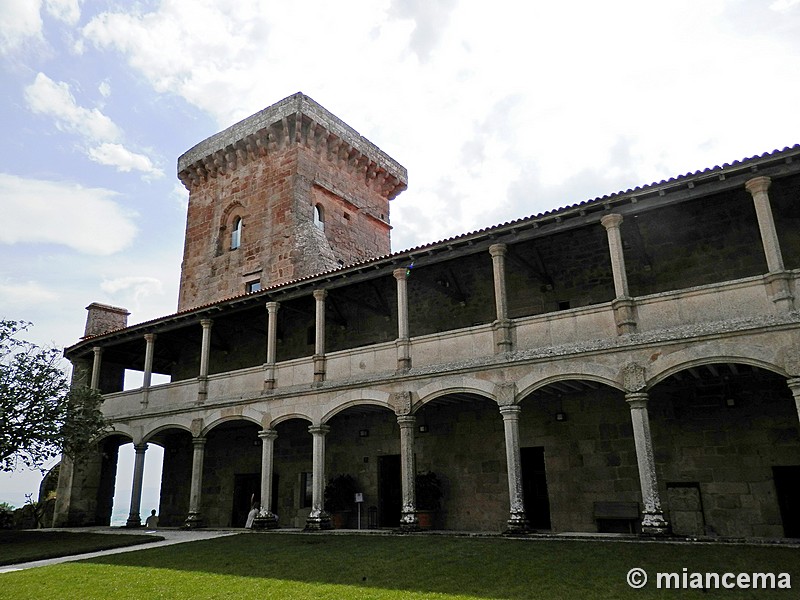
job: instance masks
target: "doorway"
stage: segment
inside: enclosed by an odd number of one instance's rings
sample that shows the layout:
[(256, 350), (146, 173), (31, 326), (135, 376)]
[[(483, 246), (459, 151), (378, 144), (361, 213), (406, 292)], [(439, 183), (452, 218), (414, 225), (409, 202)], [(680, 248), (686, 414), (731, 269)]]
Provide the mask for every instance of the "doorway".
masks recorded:
[(523, 484), (524, 506), (527, 518), (532, 528), (536, 529), (547, 530), (551, 529), (550, 510), (545, 468), (544, 447), (527, 447), (521, 449), (521, 465)]
[(800, 466), (773, 466), (773, 474), (777, 498), (783, 525), (785, 537), (794, 538), (800, 538), (800, 513), (797, 509), (800, 504)]
[(400, 455), (378, 456), (379, 527), (398, 527), (400, 522), (402, 503), (401, 465)]

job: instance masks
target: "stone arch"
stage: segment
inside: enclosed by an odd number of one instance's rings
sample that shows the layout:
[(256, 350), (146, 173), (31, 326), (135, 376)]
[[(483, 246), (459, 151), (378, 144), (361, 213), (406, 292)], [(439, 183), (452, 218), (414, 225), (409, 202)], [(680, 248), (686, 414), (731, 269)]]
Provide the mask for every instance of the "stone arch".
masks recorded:
[(114, 424), (115, 429), (104, 432), (94, 440), (96, 443), (100, 443), (111, 437), (118, 436), (127, 438), (126, 443), (136, 443), (136, 437), (131, 428), (123, 424)]
[(142, 443), (148, 443), (161, 432), (171, 429), (175, 429), (185, 431), (191, 435), (191, 428), (190, 424), (172, 423), (167, 423), (165, 424), (161, 424), (146, 433), (142, 438)]
[(761, 346), (752, 346), (736, 343), (724, 348), (716, 343), (683, 349), (660, 357), (647, 368), (651, 375), (647, 381), (647, 387), (650, 388), (677, 372), (693, 367), (709, 364), (727, 362), (745, 364), (773, 372), (784, 377), (788, 377), (786, 371), (781, 367), (778, 359), (780, 348), (772, 350)]
[(269, 428), (274, 429), (278, 424), (294, 419), (298, 419), (308, 421), (310, 425), (314, 425), (314, 420), (310, 416), (300, 413), (288, 413), (275, 418), (269, 423)]
[(215, 427), (225, 422), (240, 420), (247, 421), (262, 426), (264, 419), (264, 414), (249, 407), (245, 407), (239, 412), (232, 414), (225, 411), (216, 411), (209, 416), (201, 432), (201, 436), (205, 436)]
[(576, 365), (556, 363), (548, 365), (540, 372), (535, 372), (525, 376), (517, 382), (517, 391), (515, 403), (519, 403), (526, 397), (538, 389), (552, 383), (560, 381), (579, 379), (594, 381), (624, 392), (624, 388), (619, 380), (619, 370), (601, 364), (590, 362), (581, 362)]
[(449, 394), (456, 393), (471, 393), (491, 400), (497, 402), (497, 386), (494, 382), (463, 376), (455, 378), (445, 378), (439, 379), (423, 387), (417, 391), (417, 401), (412, 403), (412, 414), (416, 413), (423, 406), (439, 397)]
[(383, 407), (394, 413), (394, 408), (390, 405), (389, 400), (390, 394), (384, 392), (372, 390), (351, 390), (335, 397), (335, 398), (324, 407), (323, 415), (320, 421), (323, 424), (328, 422), (331, 418), (349, 408), (360, 405), (369, 405)]

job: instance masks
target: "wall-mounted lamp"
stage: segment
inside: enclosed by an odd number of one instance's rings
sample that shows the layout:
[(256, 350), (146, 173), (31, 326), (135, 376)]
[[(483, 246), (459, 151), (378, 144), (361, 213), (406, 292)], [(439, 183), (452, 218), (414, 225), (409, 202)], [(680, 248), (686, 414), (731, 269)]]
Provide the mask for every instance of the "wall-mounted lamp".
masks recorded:
[(418, 430), (421, 433), (427, 433), (429, 430), (427, 425), (419, 425)]
[(361, 429), (363, 430), (359, 430), (359, 437), (368, 437), (369, 435), (369, 430), (367, 429)]
[(567, 416), (565, 412), (560, 411), (555, 414), (555, 417), (556, 421), (562, 422), (567, 420)]
[(725, 399), (726, 406), (730, 407), (734, 407), (736, 404), (735, 399), (731, 397), (729, 397)]

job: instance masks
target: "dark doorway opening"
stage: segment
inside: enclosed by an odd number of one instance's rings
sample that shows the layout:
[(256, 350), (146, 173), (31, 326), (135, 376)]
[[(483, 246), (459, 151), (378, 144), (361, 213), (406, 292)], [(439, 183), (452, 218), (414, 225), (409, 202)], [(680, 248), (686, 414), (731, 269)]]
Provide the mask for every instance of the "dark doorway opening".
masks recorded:
[(231, 522), (231, 527), (244, 527), (252, 502), (260, 500), (260, 474), (234, 474), (233, 508)]
[(400, 455), (388, 455), (378, 457), (378, 474), (379, 480), (378, 484), (379, 504), (379, 526), (384, 527), (398, 527), (400, 523), (402, 504), (401, 466)]
[(521, 449), (521, 461), (525, 512), (531, 527), (535, 529), (551, 530), (550, 510), (545, 468), (544, 447), (527, 447)]
[(785, 537), (800, 538), (800, 513), (797, 508), (800, 504), (800, 466), (773, 466), (773, 474), (777, 498), (782, 519)]

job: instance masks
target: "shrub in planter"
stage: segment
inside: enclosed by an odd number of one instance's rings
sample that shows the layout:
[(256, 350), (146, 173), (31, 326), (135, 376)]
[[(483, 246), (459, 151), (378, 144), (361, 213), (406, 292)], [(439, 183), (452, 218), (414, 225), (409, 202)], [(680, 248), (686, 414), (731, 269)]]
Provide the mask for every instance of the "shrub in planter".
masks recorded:
[(433, 521), (434, 513), (441, 508), (442, 489), (440, 480), (436, 474), (432, 472), (418, 473), (415, 478), (415, 490), (417, 514), (420, 529), (429, 529), (433, 527)]

